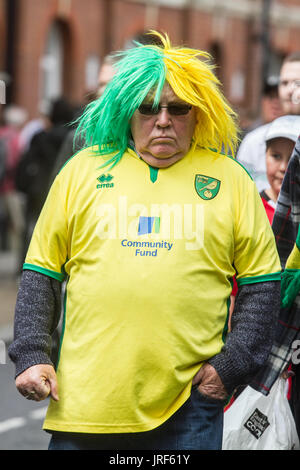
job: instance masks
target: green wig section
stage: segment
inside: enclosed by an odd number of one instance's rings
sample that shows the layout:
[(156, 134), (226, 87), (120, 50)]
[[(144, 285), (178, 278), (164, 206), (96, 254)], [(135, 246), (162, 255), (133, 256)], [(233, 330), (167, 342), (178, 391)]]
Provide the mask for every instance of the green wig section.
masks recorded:
[(158, 105), (166, 77), (166, 69), (163, 59), (163, 52), (161, 48), (153, 46), (139, 46), (127, 51), (117, 53), (120, 59), (117, 63), (115, 75), (100, 98), (88, 105), (83, 115), (79, 120), (76, 136), (80, 133), (86, 143), (87, 147), (93, 146), (97, 155), (108, 155), (108, 159), (105, 165), (110, 164), (114, 165), (120, 160), (127, 148), (131, 134), (130, 127), (130, 121), (134, 112), (144, 100), (150, 91), (154, 91), (154, 103)]
[(194, 146), (213, 148), (234, 154), (238, 139), (238, 129), (236, 115), (227, 102), (220, 90), (220, 84), (213, 72), (213, 67), (210, 62), (211, 57), (208, 53), (198, 50), (180, 47), (172, 47), (168, 37), (152, 31), (161, 41), (162, 47), (151, 45), (140, 45), (127, 51), (116, 53), (119, 60), (116, 64), (116, 74), (112, 80), (107, 86), (103, 95), (97, 100), (88, 105), (83, 115), (78, 121), (78, 126), (75, 138), (80, 134), (85, 141), (87, 147), (92, 146), (97, 155), (107, 155), (107, 160), (104, 165), (115, 165), (122, 157), (128, 146), (131, 135), (130, 122), (132, 115), (150, 92), (154, 97), (154, 106), (159, 104), (160, 97), (164, 84), (168, 82), (176, 95), (180, 98), (196, 107), (197, 122), (193, 138)]

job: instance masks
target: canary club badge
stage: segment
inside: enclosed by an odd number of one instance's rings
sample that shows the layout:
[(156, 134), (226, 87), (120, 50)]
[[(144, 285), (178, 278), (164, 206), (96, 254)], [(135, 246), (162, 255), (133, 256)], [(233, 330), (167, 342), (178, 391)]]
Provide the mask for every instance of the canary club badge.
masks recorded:
[(215, 198), (219, 191), (221, 183), (220, 181), (214, 178), (208, 176), (197, 174), (195, 177), (195, 188), (198, 195), (204, 200), (210, 200), (214, 198)]

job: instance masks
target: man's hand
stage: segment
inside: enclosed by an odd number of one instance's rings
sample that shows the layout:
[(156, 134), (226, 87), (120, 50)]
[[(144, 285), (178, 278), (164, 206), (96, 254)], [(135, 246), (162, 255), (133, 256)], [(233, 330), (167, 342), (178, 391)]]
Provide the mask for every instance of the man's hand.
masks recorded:
[(205, 363), (194, 377), (193, 381), (193, 385), (199, 385), (198, 389), (202, 394), (214, 399), (223, 400), (227, 398), (228, 394), (219, 376), (214, 367), (207, 363)]
[(58, 390), (56, 374), (53, 366), (46, 364), (40, 364), (31, 367), (27, 369), (16, 378), (16, 386), (18, 390), (25, 398), (37, 401), (43, 400), (47, 398), (49, 394), (55, 401), (59, 400), (58, 394)]

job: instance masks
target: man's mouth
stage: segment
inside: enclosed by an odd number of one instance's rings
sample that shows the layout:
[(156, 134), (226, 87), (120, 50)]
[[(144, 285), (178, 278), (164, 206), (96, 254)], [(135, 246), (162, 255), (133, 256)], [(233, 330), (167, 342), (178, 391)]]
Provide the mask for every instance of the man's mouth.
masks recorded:
[(165, 142), (169, 141), (174, 140), (172, 137), (166, 136), (157, 136), (159, 137), (155, 137), (151, 140), (158, 142)]

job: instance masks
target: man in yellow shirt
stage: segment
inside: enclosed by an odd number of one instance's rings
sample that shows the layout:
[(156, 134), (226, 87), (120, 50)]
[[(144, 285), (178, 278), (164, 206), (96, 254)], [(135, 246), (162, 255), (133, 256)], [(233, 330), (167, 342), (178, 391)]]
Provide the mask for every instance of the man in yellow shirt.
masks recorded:
[[(219, 152), (221, 148), (234, 150), (237, 133), (234, 114), (222, 95), (204, 52), (172, 47), (167, 37), (161, 36), (163, 46), (140, 46), (121, 54), (114, 77), (100, 99), (90, 104), (81, 119), (78, 128), (86, 140), (86, 148), (69, 160), (56, 177), (34, 232), (25, 263), (16, 309), (15, 338), (9, 350), (10, 357), (16, 364), (16, 385), (25, 398), (40, 400), (52, 395), (43, 428), (53, 434), (49, 449), (221, 449), (224, 402), (237, 385), (248, 382), (267, 358), (272, 342), (272, 333), (280, 301), (280, 265), (271, 229), (254, 183), (246, 172), (235, 160)], [(51, 332), (57, 323), (60, 297), (60, 282), (67, 280), (59, 361), (54, 368), (49, 358)], [(240, 287), (232, 320), (232, 331), (227, 335), (228, 307), (234, 274)]]

